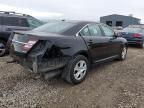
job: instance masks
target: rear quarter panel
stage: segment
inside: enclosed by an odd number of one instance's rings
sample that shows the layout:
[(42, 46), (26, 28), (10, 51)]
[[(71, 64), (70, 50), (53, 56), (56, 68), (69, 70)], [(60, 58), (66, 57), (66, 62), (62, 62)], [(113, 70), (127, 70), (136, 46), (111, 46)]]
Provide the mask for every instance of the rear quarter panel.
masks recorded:
[(60, 51), (66, 56), (70, 56), (71, 57), (75, 56), (75, 55), (80, 53), (83, 52), (88, 52), (88, 51), (87, 47), (83, 39), (79, 36), (63, 36), (63, 37), (55, 39), (53, 40), (55, 40), (53, 44), (57, 46), (59, 49), (60, 47)]

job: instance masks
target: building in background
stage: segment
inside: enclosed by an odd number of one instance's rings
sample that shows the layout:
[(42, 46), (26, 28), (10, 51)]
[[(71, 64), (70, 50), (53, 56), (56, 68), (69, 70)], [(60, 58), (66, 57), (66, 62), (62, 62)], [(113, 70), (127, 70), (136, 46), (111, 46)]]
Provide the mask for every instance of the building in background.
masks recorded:
[(139, 25), (141, 20), (132, 16), (133, 15), (127, 16), (114, 14), (112, 15), (104, 16), (100, 18), (100, 22), (103, 23), (104, 23), (110, 26), (115, 27), (119, 26), (124, 27), (126, 27), (130, 25)]

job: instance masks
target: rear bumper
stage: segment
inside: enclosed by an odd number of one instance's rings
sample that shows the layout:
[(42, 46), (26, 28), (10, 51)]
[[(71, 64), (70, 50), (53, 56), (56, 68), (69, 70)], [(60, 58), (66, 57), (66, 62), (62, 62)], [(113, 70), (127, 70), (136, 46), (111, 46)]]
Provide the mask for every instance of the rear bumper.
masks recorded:
[(143, 42), (135, 41), (128, 41), (128, 44), (131, 45), (141, 45), (142, 43)]
[(52, 59), (47, 61), (40, 62), (35, 59), (32, 63), (32, 66), (31, 66), (34, 73), (43, 73), (48, 72), (59, 69), (63, 68), (66, 64), (68, 60), (66, 59), (68, 58), (54, 58), (56, 59)]
[(143, 40), (141, 39), (127, 39), (129, 45), (130, 44), (136, 44), (140, 45), (143, 44)]

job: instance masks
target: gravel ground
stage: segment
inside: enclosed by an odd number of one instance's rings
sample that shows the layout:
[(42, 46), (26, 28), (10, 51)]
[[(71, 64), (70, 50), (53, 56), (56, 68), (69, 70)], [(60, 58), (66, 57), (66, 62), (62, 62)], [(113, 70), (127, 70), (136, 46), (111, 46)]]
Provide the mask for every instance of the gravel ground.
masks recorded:
[(33, 74), (29, 73), (19, 65), (13, 63), (9, 64), (5, 63), (11, 58), (7, 57), (0, 58), (0, 108), (144, 108), (144, 54), (144, 50), (137, 48), (129, 48), (127, 60), (123, 62), (119, 61), (114, 61), (107, 63), (99, 65), (93, 66), (93, 68), (88, 75), (85, 81), (79, 85), (75, 86), (69, 85), (59, 78), (56, 78), (51, 80), (45, 81), (41, 79), (35, 80), (33, 78)]

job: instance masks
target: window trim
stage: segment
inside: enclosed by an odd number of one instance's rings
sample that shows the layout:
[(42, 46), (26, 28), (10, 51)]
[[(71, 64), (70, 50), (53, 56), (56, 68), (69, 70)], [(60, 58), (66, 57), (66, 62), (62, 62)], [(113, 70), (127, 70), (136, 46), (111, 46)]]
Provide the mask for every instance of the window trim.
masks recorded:
[[(99, 23), (91, 23), (87, 24), (80, 29), (76, 34), (76, 36), (79, 36), (79, 34), (84, 28), (89, 26), (90, 25), (96, 24), (100, 29), (103, 37), (105, 36), (103, 29), (101, 28), (101, 24)], [(93, 36), (92, 35), (92, 37), (93, 37)]]
[(81, 28), (76, 34), (76, 36), (79, 36), (79, 33), (86, 27), (90, 25), (91, 24), (87, 24)]
[(80, 36), (82, 31), (86, 29), (87, 27), (89, 35), (84, 35), (81, 37), (91, 36), (91, 34), (88, 26), (84, 27), (86, 28), (83, 28), (81, 32), (80, 32), (79, 31)]

